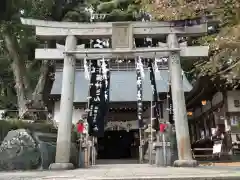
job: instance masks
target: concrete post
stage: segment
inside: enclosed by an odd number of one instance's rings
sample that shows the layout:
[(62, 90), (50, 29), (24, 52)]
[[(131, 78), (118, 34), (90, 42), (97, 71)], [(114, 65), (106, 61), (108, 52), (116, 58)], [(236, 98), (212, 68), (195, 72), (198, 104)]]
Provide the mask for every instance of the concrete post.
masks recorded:
[(157, 139), (155, 145), (156, 153), (155, 162), (156, 166), (158, 166), (163, 165), (161, 163), (161, 159), (162, 155), (160, 149), (162, 147), (158, 146), (158, 145), (160, 141), (160, 136), (158, 132), (157, 137)]
[[(197, 161), (193, 160), (192, 157), (190, 142), (189, 131), (187, 117), (186, 107), (184, 93), (183, 88), (182, 71), (180, 63), (180, 52), (171, 52), (169, 56), (169, 64), (171, 80), (172, 91), (173, 107), (174, 117), (176, 130), (176, 134), (178, 151), (178, 157), (179, 159), (174, 162), (174, 166), (181, 167), (193, 167), (197, 166)], [(167, 38), (168, 47), (171, 48), (177, 48), (179, 47), (178, 40), (176, 34), (169, 34)]]
[[(69, 162), (70, 161), (71, 139), (72, 119), (73, 109), (74, 89), (75, 81), (75, 55), (66, 55), (64, 58), (63, 76), (62, 83), (61, 101), (60, 105), (60, 109), (61, 117), (58, 128), (57, 144), (56, 151), (56, 156), (55, 163), (51, 164), (49, 168), (52, 169), (70, 169), (75, 168), (72, 166), (74, 165)], [(65, 47), (65, 51), (66, 51), (76, 50), (77, 40), (75, 36), (67, 36), (66, 41)]]

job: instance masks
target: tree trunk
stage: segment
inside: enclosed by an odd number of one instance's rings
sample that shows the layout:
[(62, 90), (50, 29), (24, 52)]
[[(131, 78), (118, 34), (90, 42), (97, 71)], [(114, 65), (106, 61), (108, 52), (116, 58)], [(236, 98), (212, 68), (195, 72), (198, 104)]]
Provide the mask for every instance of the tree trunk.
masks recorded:
[(48, 60), (43, 60), (42, 63), (40, 70), (40, 75), (38, 81), (38, 82), (32, 95), (32, 100), (34, 104), (34, 107), (42, 108), (44, 107), (43, 98), (43, 94), (45, 85), (47, 80), (48, 74)]
[[(53, 67), (51, 71), (51, 69), (47, 60), (43, 60), (41, 65), (39, 78), (34, 90), (30, 87), (30, 83), (28, 78), (27, 75), (27, 69), (22, 55), (19, 46), (18, 42), (14, 34), (11, 30), (11, 27), (7, 26), (6, 25), (4, 33), (3, 34), (5, 45), (8, 52), (9, 56), (12, 61), (12, 70), (14, 75), (15, 81), (15, 87), (17, 95), (18, 107), (19, 112), (18, 114), (20, 118), (22, 118), (26, 116), (37, 117), (44, 117), (41, 115), (45, 115), (47, 114), (41, 110), (45, 110), (44, 102), (44, 98), (43, 95), (46, 88), (46, 85), (48, 85), (49, 78), (48, 77), (50, 73), (53, 73)], [(56, 42), (53, 42), (49, 45), (56, 44)], [(34, 111), (29, 111), (31, 109)], [(40, 112), (35, 112), (37, 111), (42, 111)], [(50, 81), (53, 82), (53, 80)]]
[(21, 58), (17, 40), (16, 39), (8, 29), (3, 32), (3, 36), (5, 44), (9, 54), (10, 58), (12, 61), (12, 68), (15, 79), (15, 87), (17, 95), (18, 104), (19, 112), (19, 116), (21, 119), (27, 110), (26, 101), (26, 89), (27, 87), (29, 91), (29, 82), (28, 80), (25, 73), (26, 72), (25, 65)]

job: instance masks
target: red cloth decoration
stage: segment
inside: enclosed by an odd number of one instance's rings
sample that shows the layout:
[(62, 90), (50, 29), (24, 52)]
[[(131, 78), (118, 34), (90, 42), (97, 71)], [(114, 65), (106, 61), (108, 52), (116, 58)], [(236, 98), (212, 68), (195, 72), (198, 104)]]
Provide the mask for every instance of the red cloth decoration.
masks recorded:
[(79, 133), (83, 133), (84, 128), (84, 124), (82, 123), (78, 123), (77, 126), (77, 130)]
[(160, 132), (164, 132), (167, 126), (167, 124), (160, 124), (160, 128), (159, 126)]

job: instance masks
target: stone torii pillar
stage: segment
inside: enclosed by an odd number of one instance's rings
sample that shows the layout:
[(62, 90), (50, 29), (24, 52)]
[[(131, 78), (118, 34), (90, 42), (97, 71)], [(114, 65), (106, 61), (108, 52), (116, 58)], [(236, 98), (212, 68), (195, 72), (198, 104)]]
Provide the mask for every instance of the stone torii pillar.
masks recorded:
[[(184, 93), (183, 88), (182, 71), (180, 61), (180, 53), (177, 51), (172, 51), (169, 55), (169, 65), (172, 90), (173, 108), (175, 124), (178, 152), (178, 158), (179, 159), (174, 162), (174, 166), (181, 167), (194, 167), (198, 165), (196, 160), (193, 160), (192, 157), (190, 141), (189, 132), (188, 122), (186, 108)], [(179, 46), (178, 39), (176, 35), (177, 34), (172, 33), (167, 36), (167, 43), (169, 48), (178, 48)]]
[[(68, 169), (72, 169), (75, 167), (70, 162), (71, 139), (72, 122), (73, 106), (74, 96), (75, 74), (75, 66), (76, 62), (75, 55), (67, 54), (64, 58), (63, 74), (62, 87), (61, 97), (60, 108), (60, 113), (61, 117), (58, 128), (56, 151), (55, 163), (51, 164), (49, 168), (50, 169), (55, 170)], [(77, 44), (77, 40), (75, 36), (66, 36), (65, 49), (67, 51), (71, 51), (76, 49)]]

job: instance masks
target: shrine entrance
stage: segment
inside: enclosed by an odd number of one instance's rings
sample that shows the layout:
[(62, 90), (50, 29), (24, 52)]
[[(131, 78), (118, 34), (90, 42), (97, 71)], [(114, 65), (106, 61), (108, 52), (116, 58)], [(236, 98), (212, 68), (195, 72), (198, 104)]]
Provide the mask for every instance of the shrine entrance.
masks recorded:
[(105, 159), (120, 160), (118, 159), (130, 160), (134, 160), (132, 159), (138, 160), (139, 156), (138, 158), (139, 139), (135, 136), (138, 135), (138, 130), (133, 130), (129, 131), (123, 130), (116, 131), (110, 130), (112, 131), (105, 131), (104, 136), (105, 137), (99, 138), (98, 139), (98, 156), (97, 158), (102, 160)]
[[(97, 157), (96, 164), (114, 163), (114, 162), (122, 164), (124, 162), (128, 164), (133, 162), (138, 163), (139, 161), (139, 147), (140, 143), (139, 132), (139, 124), (137, 118), (137, 108), (135, 100), (136, 99), (135, 95), (136, 89), (131, 93), (127, 93), (133, 98), (131, 99), (125, 95), (125, 99), (121, 98), (121, 102), (118, 95), (124, 96), (124, 91), (120, 90), (117, 91), (117, 95), (114, 88), (118, 88), (120, 84), (120, 79), (123, 79), (125, 84), (132, 89), (136, 88), (135, 82), (136, 80), (136, 76), (135, 69), (134, 69), (127, 72), (115, 70), (113, 74), (110, 79), (111, 95), (113, 101), (118, 101), (118, 103), (111, 102), (109, 105), (109, 109), (105, 119), (104, 135), (102, 137), (98, 137), (97, 153)], [(144, 115), (148, 106), (145, 102), (142, 109)], [(149, 82), (150, 87), (150, 82), (146, 76), (146, 82)], [(119, 68), (123, 69), (123, 63)], [(151, 89), (148, 90), (151, 97)], [(133, 102), (128, 102), (125, 100), (129, 100)], [(131, 87), (130, 83), (134, 84)], [(128, 78), (128, 80), (125, 79)]]

